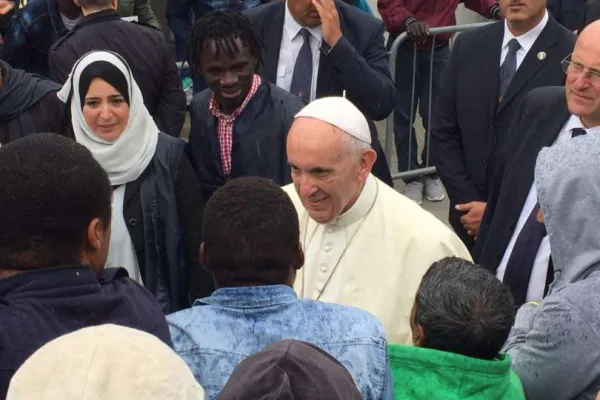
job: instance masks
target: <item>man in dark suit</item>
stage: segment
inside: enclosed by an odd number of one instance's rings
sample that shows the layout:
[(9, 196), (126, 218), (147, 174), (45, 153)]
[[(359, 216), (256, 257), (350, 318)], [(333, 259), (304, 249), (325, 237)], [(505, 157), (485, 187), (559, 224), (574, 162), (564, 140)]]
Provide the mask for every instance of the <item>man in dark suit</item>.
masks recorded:
[(477, 235), (488, 196), (489, 182), (497, 155), (521, 98), (531, 89), (542, 86), (563, 85), (565, 77), (559, 62), (573, 50), (575, 35), (560, 25), (546, 12), (546, 0), (502, 0), (500, 4), (504, 20), (459, 35), (455, 43), (451, 57), (442, 79), (443, 84), (437, 97), (431, 134), (433, 160), (450, 198), (450, 224), (468, 247), (472, 248), (474, 239)]
[(586, 26), (599, 19), (600, 19), (600, 0), (587, 0), (584, 6), (583, 15), (582, 21), (583, 19), (583, 24), (577, 29), (581, 32)]
[[(498, 158), (497, 167), (490, 186), (490, 194), (479, 236), (473, 253), (478, 262), (509, 284), (517, 302), (540, 300), (544, 294), (546, 283), (553, 280), (553, 272), (549, 272), (550, 250), (545, 230), (536, 225), (538, 204), (534, 181), (534, 168), (538, 152), (544, 147), (586, 133), (600, 135), (600, 74), (597, 69), (600, 64), (600, 42), (596, 39), (600, 33), (600, 22), (595, 22), (584, 30), (578, 40), (571, 58), (562, 62), (566, 77), (566, 87), (546, 87), (533, 90), (525, 96), (519, 107), (503, 148)], [(577, 208), (575, 203), (572, 212), (586, 212)]]
[[(264, 45), (262, 77), (282, 88), (300, 96), (307, 103), (316, 98), (345, 95), (370, 120), (383, 120), (393, 111), (395, 103), (395, 89), (388, 66), (388, 57), (384, 42), (384, 26), (381, 21), (353, 6), (333, 0), (289, 0), (275, 2), (245, 11), (252, 22)], [(375, 125), (370, 121), (373, 148), (377, 151), (378, 157), (372, 173), (392, 186), (391, 175), (375, 129)]]
[(584, 10), (584, 6), (587, 0), (548, 0), (547, 8), (553, 17), (562, 25), (571, 31), (580, 30), (582, 26)]

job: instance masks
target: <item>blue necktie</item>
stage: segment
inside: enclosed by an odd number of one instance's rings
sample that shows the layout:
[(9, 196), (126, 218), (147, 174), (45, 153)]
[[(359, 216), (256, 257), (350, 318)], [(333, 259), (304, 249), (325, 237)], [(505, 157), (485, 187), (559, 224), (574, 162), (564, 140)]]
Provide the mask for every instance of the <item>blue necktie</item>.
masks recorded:
[(304, 40), (304, 42), (298, 54), (295, 65), (290, 90), (291, 93), (298, 96), (306, 103), (310, 102), (311, 89), (312, 85), (313, 65), (313, 57), (310, 42), (311, 33), (306, 28), (302, 28), (300, 32)]
[[(542, 241), (547, 234), (544, 224), (537, 221), (537, 214), (540, 208), (539, 202), (537, 203), (530, 214), (523, 227), (516, 241), (508, 261), (503, 281), (510, 287), (516, 305), (519, 306), (525, 303), (528, 288), (534, 261)], [(585, 135), (586, 131), (582, 128), (574, 128), (571, 132), (571, 137), (575, 137)]]
[(517, 70), (517, 62), (516, 53), (521, 47), (519, 43), (516, 39), (511, 39), (508, 44), (509, 49), (505, 59), (500, 69), (499, 98), (500, 101), (502, 101), (513, 78)]

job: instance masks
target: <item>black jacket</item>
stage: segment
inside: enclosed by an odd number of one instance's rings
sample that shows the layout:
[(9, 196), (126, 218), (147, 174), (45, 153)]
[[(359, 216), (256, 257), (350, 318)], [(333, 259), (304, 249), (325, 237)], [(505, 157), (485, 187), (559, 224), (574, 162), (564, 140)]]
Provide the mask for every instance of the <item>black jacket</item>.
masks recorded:
[[(386, 183), (393, 186), (390, 172), (385, 155), (381, 147), (373, 120), (382, 120), (388, 117), (395, 107), (395, 96), (396, 90), (389, 69), (388, 53), (385, 47), (383, 22), (359, 9), (343, 2), (335, 1), (343, 36), (327, 55), (322, 52), (320, 57), (316, 92), (316, 98), (331, 96), (342, 96), (345, 90), (347, 98), (368, 118), (371, 131), (372, 147), (377, 151), (378, 157), (373, 168), (373, 174)], [(263, 68), (260, 75), (268, 81), (276, 84), (278, 63), (282, 37), (286, 3), (282, 1), (275, 2), (250, 9), (245, 11), (263, 42)]]
[(584, 5), (589, 1), (583, 0), (547, 0), (547, 8), (557, 21), (571, 31), (581, 29), (584, 18)]
[(523, 98), (499, 158), (490, 189), (490, 193), (479, 234), (473, 251), (475, 260), (494, 273), (500, 264), (513, 233), (534, 180), (534, 170), (538, 153), (542, 148), (553, 144), (570, 115), (567, 106), (564, 86), (533, 89)]
[(120, 54), (128, 63), (143, 96), (146, 107), (155, 120), (160, 130), (174, 136), (179, 137), (185, 118), (186, 101), (173, 54), (162, 33), (153, 28), (122, 20), (119, 14), (113, 10), (105, 10), (86, 16), (65, 36), (50, 49), (49, 56), (50, 71), (57, 82), (64, 83), (76, 61), (91, 50), (107, 50)]
[(498, 152), (501, 148), (520, 101), (527, 92), (536, 87), (564, 84), (566, 77), (560, 61), (572, 52), (576, 36), (564, 28), (550, 16), (547, 24), (526, 56), (512, 81), (502, 102), (498, 102), (498, 89), (501, 49), (504, 33), (504, 22), (500, 21), (459, 35), (454, 44), (451, 56), (442, 78), (443, 84), (436, 98), (431, 131), (432, 159), (448, 193), (450, 201), (450, 224), (468, 246), (472, 244), (459, 220), (461, 215), (453, 208), (456, 204), (488, 200), (489, 184)]
[(55, 83), (20, 70), (11, 68), (7, 63), (0, 61), (0, 68), (2, 72), (3, 84), (0, 90), (0, 143), (5, 144), (25, 136), (36, 133), (45, 132), (60, 133), (61, 119), (64, 106), (57, 97), (57, 93), (60, 86)]
[(600, 19), (600, 0), (588, 0), (585, 4), (583, 10), (583, 14), (581, 20), (581, 25), (577, 28), (580, 33), (586, 26), (599, 19)]
[(286, 137), (295, 115), (303, 106), (303, 102), (297, 97), (268, 82), (263, 81), (240, 115), (235, 119), (232, 150), (232, 171), (229, 177), (225, 176), (222, 167), (219, 141), (217, 133), (217, 118), (208, 110), (212, 93), (209, 89), (195, 95), (190, 107), (191, 129), (189, 140), (189, 153), (202, 188), (205, 202), (217, 188), (225, 184), (227, 180), (243, 176), (259, 176), (270, 179), (281, 186), (291, 182), (291, 176), (286, 154)]
[(189, 161), (184, 153), (185, 142), (161, 133), (154, 159), (143, 173), (137, 180), (126, 185), (123, 209), (123, 215), (135, 249), (142, 280), (146, 288), (158, 298), (164, 310), (169, 313), (189, 307), (193, 299), (209, 296), (214, 289), (212, 278), (208, 272), (202, 269), (199, 263), (199, 249), (201, 242), (201, 232), (203, 205), (201, 190)]
[(105, 269), (99, 276), (88, 266), (63, 266), (26, 271), (0, 281), (0, 398), (5, 398), (10, 381), (16, 371), (34, 352), (55, 338), (82, 328), (110, 323), (134, 328), (154, 335), (168, 345), (172, 345), (167, 324), (157, 302), (149, 292), (129, 278), (125, 269)]

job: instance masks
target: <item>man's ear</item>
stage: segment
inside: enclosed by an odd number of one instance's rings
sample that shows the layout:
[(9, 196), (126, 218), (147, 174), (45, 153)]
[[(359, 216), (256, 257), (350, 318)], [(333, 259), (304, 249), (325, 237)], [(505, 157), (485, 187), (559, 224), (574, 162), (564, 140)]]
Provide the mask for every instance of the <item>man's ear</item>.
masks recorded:
[(207, 253), (206, 250), (204, 242), (202, 242), (199, 249), (199, 261), (202, 267), (206, 270), (210, 271), (210, 268), (208, 267), (209, 263), (209, 258)]
[(86, 247), (88, 247), (92, 250), (97, 252), (97, 251), (101, 250), (105, 232), (108, 227), (104, 227), (102, 222), (99, 217), (92, 219), (88, 225), (86, 243)]
[(363, 151), (360, 160), (360, 174), (365, 180), (370, 173), (377, 158), (377, 153), (373, 148)]
[(415, 347), (425, 347), (426, 343), (426, 339), (422, 325), (418, 324), (417, 323), (413, 332), (413, 343)]
[(294, 263), (293, 265), (296, 270), (298, 270), (302, 268), (304, 264), (305, 260), (304, 251), (303, 253), (302, 247), (300, 243), (298, 243), (296, 251)]
[(111, 0), (111, 8), (115, 10), (117, 10), (118, 4), (118, 0)]

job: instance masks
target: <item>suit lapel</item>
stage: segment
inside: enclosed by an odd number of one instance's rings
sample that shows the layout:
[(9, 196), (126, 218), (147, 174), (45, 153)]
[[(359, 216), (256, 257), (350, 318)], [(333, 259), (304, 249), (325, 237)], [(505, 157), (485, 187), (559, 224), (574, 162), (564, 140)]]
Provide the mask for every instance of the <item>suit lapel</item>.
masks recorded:
[(548, 54), (555, 45), (557, 41), (557, 37), (554, 24), (556, 23), (550, 16), (547, 24), (529, 51), (516, 73), (508, 88), (505, 96), (502, 102), (498, 106), (498, 112), (502, 111), (523, 88), (527, 83), (548, 61), (548, 56), (540, 60), (537, 55), (543, 52)]
[(263, 33), (262, 37), (263, 43), (263, 48), (264, 62), (262, 75), (268, 82), (276, 83), (277, 79), (277, 72), (283, 29), (285, 14), (285, 8), (286, 2), (280, 2), (272, 15), (272, 22), (265, 23), (263, 26)]

